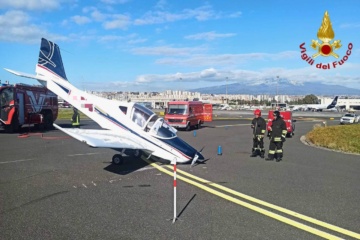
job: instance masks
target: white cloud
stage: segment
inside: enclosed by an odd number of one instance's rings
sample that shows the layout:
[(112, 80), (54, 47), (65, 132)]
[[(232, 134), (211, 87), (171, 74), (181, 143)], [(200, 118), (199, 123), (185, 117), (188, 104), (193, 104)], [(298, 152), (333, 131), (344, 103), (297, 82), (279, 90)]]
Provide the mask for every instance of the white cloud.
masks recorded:
[(106, 35), (104, 36), (100, 36), (98, 40), (100, 41), (98, 42), (108, 42), (119, 41), (124, 40), (124, 37), (115, 35)]
[(30, 17), (25, 13), (21, 11), (15, 10), (17, 11), (7, 11), (4, 15), (0, 15), (0, 41), (17, 42), (27, 43), (29, 44), (38, 43), (41, 37), (50, 37), (53, 41), (58, 40), (65, 40), (66, 38), (59, 35), (49, 33), (41, 28), (40, 26), (29, 23)]
[(235, 36), (237, 34), (232, 33), (222, 34), (217, 33), (213, 31), (209, 32), (199, 33), (198, 34), (190, 35), (184, 37), (185, 39), (198, 40), (206, 40), (210, 41), (219, 38), (226, 38)]
[(83, 25), (91, 22), (91, 18), (90, 20), (88, 17), (76, 15), (76, 16), (71, 17), (72, 21), (73, 21), (77, 24), (79, 25)]
[(101, 12), (95, 9), (96, 10), (92, 11), (91, 16), (95, 21), (102, 21), (106, 19), (106, 15), (101, 13)]
[(147, 47), (135, 48), (131, 50), (133, 52), (131, 53), (142, 55), (154, 55), (173, 56), (183, 56), (192, 54), (195, 52), (203, 51), (205, 49), (197, 48), (175, 48), (166, 46), (162, 46), (160, 47)]
[[(143, 25), (158, 24), (183, 20), (195, 19), (198, 21), (204, 21), (221, 18), (229, 17), (229, 15), (224, 15), (219, 12), (215, 12), (210, 5), (206, 5), (193, 9), (185, 9), (178, 13), (173, 13), (166, 11), (161, 11), (159, 10), (146, 12), (143, 16), (134, 20), (134, 25)], [(230, 17), (235, 17), (239, 16), (240, 12), (230, 13)], [(165, 5), (160, 5), (163, 6)]]
[(217, 71), (213, 68), (209, 68), (211, 69), (206, 69), (200, 72), (200, 77), (203, 78), (211, 78), (217, 76)]
[(136, 19), (134, 21), (134, 25), (144, 25), (157, 24), (169, 22), (173, 22), (175, 21), (184, 19), (184, 16), (180, 14), (175, 14), (167, 12), (155, 11), (149, 11), (151, 12), (147, 12), (142, 18)]
[(136, 34), (131, 34), (126, 36), (122, 35), (103, 35), (98, 38), (98, 41), (101, 42), (109, 42), (120, 41), (125, 42), (129, 44), (133, 44), (146, 42), (147, 40), (148, 39), (138, 38), (140, 37)]
[(186, 18), (194, 18), (198, 20), (199, 21), (204, 21), (216, 18), (220, 17), (219, 16), (219, 14), (214, 12), (212, 9), (212, 7), (208, 5), (206, 5), (201, 7), (193, 9), (185, 9), (184, 12), (184, 16), (186, 16)]
[(121, 29), (125, 30), (131, 24), (129, 16), (120, 14), (117, 14), (112, 16), (112, 20), (104, 22), (103, 25), (105, 29)]
[(164, 9), (167, 4), (167, 1), (165, 0), (159, 0), (156, 4), (154, 8), (157, 9)]
[(243, 13), (239, 11), (237, 12), (236, 12), (229, 14), (229, 17), (232, 18), (237, 18), (241, 16), (242, 14)]
[(62, 1), (56, 0), (1, 0), (0, 3), (0, 9), (3, 8), (13, 8), (17, 9), (34, 10), (43, 10), (45, 11), (58, 8), (60, 6), (61, 2)]
[(106, 4), (123, 4), (128, 2), (131, 0), (102, 0), (100, 1)]
[(244, 63), (248, 63), (252, 61), (260, 61), (258, 60), (268, 61), (286, 59), (295, 59), (299, 57), (299, 53), (295, 51), (288, 51), (277, 53), (272, 54), (266, 53), (259, 53), (237, 54), (220, 54), (216, 55), (204, 54), (200, 55), (195, 53), (193, 51), (188, 54), (189, 57), (185, 58), (179, 58), (181, 57), (173, 58), (161, 58), (156, 61), (157, 64), (171, 65), (186, 66), (213, 66), (240, 65)]

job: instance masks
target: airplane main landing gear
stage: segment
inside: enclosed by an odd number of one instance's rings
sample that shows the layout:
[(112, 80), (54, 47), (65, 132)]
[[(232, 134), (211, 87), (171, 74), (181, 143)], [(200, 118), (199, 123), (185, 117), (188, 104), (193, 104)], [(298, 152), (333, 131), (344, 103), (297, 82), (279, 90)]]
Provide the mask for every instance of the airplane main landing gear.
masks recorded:
[(136, 150), (133, 151), (132, 156), (136, 158), (140, 158), (142, 154), (141, 150), (136, 149)]
[(113, 164), (118, 165), (123, 164), (123, 162), (124, 160), (122, 155), (120, 154), (115, 154), (112, 158), (112, 162)]

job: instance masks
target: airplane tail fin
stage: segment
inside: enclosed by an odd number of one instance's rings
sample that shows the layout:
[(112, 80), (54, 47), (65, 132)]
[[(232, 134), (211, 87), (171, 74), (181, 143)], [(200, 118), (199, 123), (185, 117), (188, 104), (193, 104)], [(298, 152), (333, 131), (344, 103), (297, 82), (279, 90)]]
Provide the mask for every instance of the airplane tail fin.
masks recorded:
[(36, 66), (36, 73), (39, 75), (60, 78), (66, 81), (68, 81), (66, 75), (64, 67), (61, 56), (60, 50), (58, 45), (42, 37), (39, 55), (38, 62)]
[(328, 109), (334, 108), (337, 104), (338, 96), (335, 96), (335, 97), (332, 102), (327, 108)]

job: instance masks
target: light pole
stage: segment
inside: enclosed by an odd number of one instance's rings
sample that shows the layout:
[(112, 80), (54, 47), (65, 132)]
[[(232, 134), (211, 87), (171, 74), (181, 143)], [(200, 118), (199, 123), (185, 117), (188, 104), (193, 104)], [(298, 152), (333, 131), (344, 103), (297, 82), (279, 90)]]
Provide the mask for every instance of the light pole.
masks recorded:
[(278, 109), (278, 88), (279, 76), (277, 76), (276, 89), (276, 98), (277, 96), (276, 101), (276, 106)]
[(228, 77), (226, 77), (226, 103), (228, 103), (227, 96), (228, 91), (227, 86), (227, 81)]

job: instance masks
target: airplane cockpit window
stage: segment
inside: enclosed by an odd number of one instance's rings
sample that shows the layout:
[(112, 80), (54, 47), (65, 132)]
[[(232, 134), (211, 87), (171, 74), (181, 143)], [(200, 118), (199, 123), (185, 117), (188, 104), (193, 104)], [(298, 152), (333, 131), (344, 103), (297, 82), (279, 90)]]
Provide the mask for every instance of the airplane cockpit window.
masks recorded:
[(175, 114), (184, 115), (188, 114), (188, 106), (183, 104), (172, 104), (170, 105), (169, 105), (167, 113), (170, 114)]
[(165, 122), (164, 119), (160, 118), (157, 118), (156, 122), (153, 124), (150, 130), (150, 133), (155, 136), (159, 138), (161, 138), (168, 139), (177, 137), (176, 132), (176, 130)]
[(158, 117), (155, 113), (150, 119), (145, 129), (145, 131), (146, 131), (148, 132), (152, 127), (155, 123), (157, 121)]
[(136, 123), (141, 127), (143, 128), (148, 120), (154, 113), (149, 109), (141, 105), (135, 103), (132, 117), (132, 121)]

